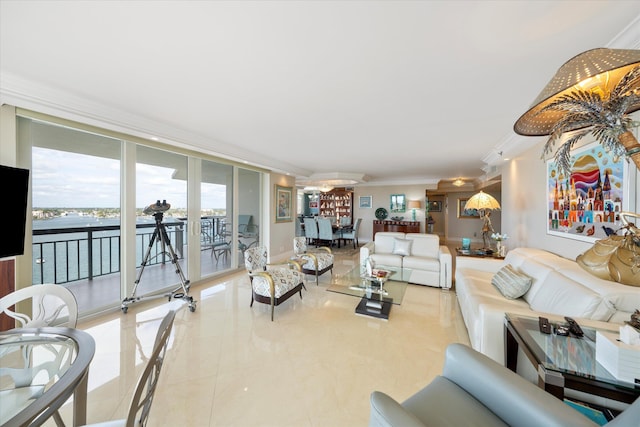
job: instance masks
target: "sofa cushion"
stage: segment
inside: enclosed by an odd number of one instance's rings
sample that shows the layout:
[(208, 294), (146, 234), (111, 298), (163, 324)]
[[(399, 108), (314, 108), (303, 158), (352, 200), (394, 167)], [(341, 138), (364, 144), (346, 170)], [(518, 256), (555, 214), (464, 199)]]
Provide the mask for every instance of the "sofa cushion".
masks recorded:
[(505, 297), (509, 299), (516, 299), (521, 297), (531, 288), (532, 278), (525, 274), (518, 271), (513, 267), (508, 264), (503, 267), (492, 277), (491, 282), (493, 286), (497, 288), (500, 293)]
[(597, 320), (606, 321), (614, 314), (615, 308), (598, 294), (561, 274), (557, 272), (553, 271), (547, 277), (545, 281), (545, 286), (541, 286), (533, 297), (530, 302), (531, 309), (535, 311), (567, 316)]
[(394, 255), (390, 253), (375, 253), (370, 255), (371, 260), (372, 259), (376, 266), (381, 266), (395, 267), (402, 268), (402, 257), (398, 255)]
[(404, 256), (408, 256), (411, 255), (412, 240), (401, 239), (395, 238), (394, 241), (394, 246), (392, 252), (392, 254)]
[(433, 234), (411, 233), (406, 233), (406, 239), (413, 241), (412, 250), (412, 255), (418, 256), (438, 259), (440, 254), (440, 241), (438, 236)]
[(526, 259), (518, 266), (514, 266), (520, 271), (532, 278), (531, 286), (523, 297), (530, 305), (537, 292), (546, 285), (547, 278), (553, 270), (549, 267), (539, 263), (531, 259)]
[(374, 253), (379, 254), (391, 254), (393, 251), (395, 239), (405, 239), (405, 233), (393, 232), (379, 232), (375, 234), (374, 241)]

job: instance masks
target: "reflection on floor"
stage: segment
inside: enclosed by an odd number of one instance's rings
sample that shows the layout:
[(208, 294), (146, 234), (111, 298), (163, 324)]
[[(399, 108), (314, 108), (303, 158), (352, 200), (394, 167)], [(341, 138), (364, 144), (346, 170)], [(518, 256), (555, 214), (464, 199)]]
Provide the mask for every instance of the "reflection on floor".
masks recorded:
[[(257, 303), (250, 309), (250, 286), (247, 274), (243, 272), (191, 288), (191, 293), (198, 302), (196, 313), (182, 308), (177, 315), (172, 338), (151, 412), (149, 426), (348, 426), (367, 425), (369, 416), (369, 395), (374, 390), (381, 390), (400, 400), (405, 399), (441, 373), (445, 347), (452, 342), (469, 342), (454, 293), (423, 286), (409, 285), (401, 305), (393, 307), (388, 321), (354, 315), (354, 309), (359, 301), (357, 297), (325, 291), (331, 282), (330, 273), (323, 274), (318, 287), (309, 275), (303, 297), (294, 296), (276, 308), (274, 322), (270, 321), (270, 307)], [(148, 357), (157, 327), (167, 310), (183, 307), (183, 302), (158, 299), (131, 306), (127, 315), (118, 311), (77, 325), (94, 336), (97, 348), (89, 376), (88, 423), (124, 417), (137, 377)], [(335, 273), (344, 273), (358, 264), (357, 254), (337, 257)], [(70, 405), (66, 404), (61, 413), (70, 425)]]

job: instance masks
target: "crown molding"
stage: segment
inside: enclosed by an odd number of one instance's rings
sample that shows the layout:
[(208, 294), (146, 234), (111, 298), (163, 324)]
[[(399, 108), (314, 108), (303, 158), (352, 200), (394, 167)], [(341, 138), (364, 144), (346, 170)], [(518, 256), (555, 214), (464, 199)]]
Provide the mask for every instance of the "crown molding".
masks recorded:
[(85, 124), (150, 140), (163, 142), (174, 146), (222, 158), (236, 162), (243, 163), (280, 173), (301, 176), (309, 175), (311, 171), (243, 149), (179, 128), (145, 117), (129, 113), (53, 87), (32, 81), (3, 71), (0, 77), (0, 105), (5, 104)]

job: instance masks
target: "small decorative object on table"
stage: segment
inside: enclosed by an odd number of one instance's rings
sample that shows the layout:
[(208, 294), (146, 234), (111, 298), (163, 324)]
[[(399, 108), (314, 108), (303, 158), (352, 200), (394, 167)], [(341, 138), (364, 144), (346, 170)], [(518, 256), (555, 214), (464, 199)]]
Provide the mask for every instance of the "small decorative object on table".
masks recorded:
[(507, 234), (493, 233), (490, 237), (496, 241), (496, 251), (499, 257), (505, 257), (506, 253), (506, 249), (503, 243), (502, 242), (507, 239), (508, 239), (508, 235)]

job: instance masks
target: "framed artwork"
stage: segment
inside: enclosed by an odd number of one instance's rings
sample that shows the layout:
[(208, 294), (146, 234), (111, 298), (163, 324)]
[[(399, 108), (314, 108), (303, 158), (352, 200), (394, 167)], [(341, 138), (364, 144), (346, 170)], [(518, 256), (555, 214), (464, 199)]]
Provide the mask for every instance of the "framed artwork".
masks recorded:
[(403, 194), (392, 194), (390, 197), (390, 211), (393, 212), (405, 212), (406, 210), (406, 204), (405, 195)]
[(468, 218), (479, 219), (480, 217), (480, 212), (476, 209), (465, 209), (466, 202), (470, 199), (466, 198), (458, 199), (458, 208), (457, 212), (458, 218)]
[(372, 208), (372, 196), (360, 196), (359, 199), (359, 207), (362, 208)]
[(556, 162), (552, 159), (547, 161), (547, 202), (546, 217), (548, 234), (589, 242), (593, 242), (607, 237), (606, 231), (617, 231), (622, 225), (619, 212), (628, 210), (630, 192), (630, 187), (628, 162), (623, 158), (617, 158), (607, 151), (597, 142), (591, 142), (571, 151), (571, 171), (569, 175), (565, 175), (558, 170)]
[(429, 206), (427, 208), (429, 212), (442, 212), (442, 201), (429, 201), (427, 206)]
[(275, 185), (275, 191), (276, 209), (275, 222), (288, 222), (292, 221), (292, 196), (293, 192), (292, 187), (287, 187)]

